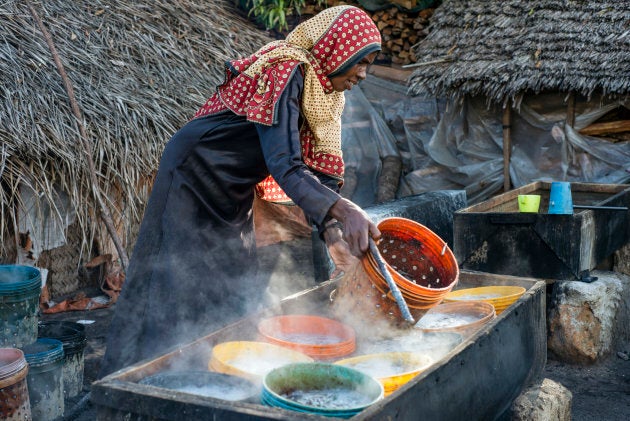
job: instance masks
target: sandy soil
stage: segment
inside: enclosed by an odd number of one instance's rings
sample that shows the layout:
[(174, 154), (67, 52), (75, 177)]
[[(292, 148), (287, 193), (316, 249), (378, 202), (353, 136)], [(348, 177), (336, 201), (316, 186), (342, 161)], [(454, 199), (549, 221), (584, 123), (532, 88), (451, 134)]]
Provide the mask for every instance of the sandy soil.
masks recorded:
[(576, 366), (548, 359), (544, 373), (545, 377), (560, 383), (570, 390), (573, 396), (572, 405), (572, 415), (574, 421), (598, 421), (627, 420), (630, 416), (630, 360), (626, 360), (630, 347), (626, 343), (625, 349), (614, 352), (597, 364), (590, 366)]

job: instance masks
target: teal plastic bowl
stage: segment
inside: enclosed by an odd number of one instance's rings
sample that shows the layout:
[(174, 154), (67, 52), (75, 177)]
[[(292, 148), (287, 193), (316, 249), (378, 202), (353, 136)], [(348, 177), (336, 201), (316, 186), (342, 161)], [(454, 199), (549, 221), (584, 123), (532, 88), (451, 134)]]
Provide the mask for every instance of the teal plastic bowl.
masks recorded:
[(263, 388), (261, 394), (261, 404), (301, 412), (333, 417), (350, 418), (384, 397), (383, 387), (379, 381), (370, 376), (355, 369), (338, 365), (326, 363), (297, 363), (285, 365), (271, 371), (263, 378)]

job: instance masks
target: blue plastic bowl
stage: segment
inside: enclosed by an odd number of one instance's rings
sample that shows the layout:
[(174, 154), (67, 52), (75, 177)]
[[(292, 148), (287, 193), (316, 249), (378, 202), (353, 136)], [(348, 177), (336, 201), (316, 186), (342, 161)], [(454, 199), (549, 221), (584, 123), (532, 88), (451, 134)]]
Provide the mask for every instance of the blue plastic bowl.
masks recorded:
[(35, 292), (39, 294), (41, 287), (41, 274), (39, 269), (33, 267), (18, 265), (0, 265), (0, 295), (5, 296), (17, 295), (26, 293)]
[(286, 365), (273, 370), (266, 375), (263, 380), (263, 389), (261, 393), (261, 404), (301, 412), (333, 417), (350, 418), (384, 397), (383, 387), (380, 382), (368, 375), (352, 368), (326, 363), (297, 363)]

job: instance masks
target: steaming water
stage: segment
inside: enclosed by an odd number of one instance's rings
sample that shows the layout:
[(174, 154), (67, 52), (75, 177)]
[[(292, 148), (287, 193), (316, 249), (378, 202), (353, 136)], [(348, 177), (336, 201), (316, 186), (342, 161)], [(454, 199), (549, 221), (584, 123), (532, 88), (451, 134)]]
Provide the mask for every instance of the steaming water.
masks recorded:
[(248, 391), (243, 388), (236, 385), (231, 386), (224, 383), (215, 385), (211, 384), (200, 386), (195, 386), (191, 385), (172, 388), (174, 390), (195, 395), (196, 395), (221, 399), (229, 401), (237, 401), (250, 397), (247, 393)]
[(336, 344), (342, 342), (342, 339), (334, 335), (318, 334), (301, 333), (297, 332), (298, 333), (287, 333), (283, 334), (275, 335), (278, 339), (289, 342), (302, 344), (321, 345)]
[(268, 353), (265, 356), (257, 357), (251, 354), (243, 354), (227, 362), (228, 364), (233, 366), (242, 371), (256, 375), (263, 376), (274, 369), (293, 362), (295, 361), (282, 356), (275, 356)]
[(426, 355), (437, 361), (462, 342), (462, 336), (456, 333), (439, 332), (431, 333), (425, 333), (415, 330), (404, 331), (387, 338), (372, 338), (369, 342), (360, 344), (362, 352), (368, 354), (375, 353), (398, 352), (418, 352)]
[(416, 325), (416, 327), (429, 329), (452, 328), (473, 323), (479, 320), (479, 316), (459, 314), (429, 313), (426, 313)]
[(341, 388), (329, 388), (331, 389), (311, 390), (297, 390), (281, 395), (285, 398), (303, 405), (320, 408), (329, 409), (346, 409), (364, 406), (371, 403), (371, 399), (358, 391)]
[(378, 360), (372, 359), (372, 360), (353, 363), (343, 365), (360, 371), (375, 378), (384, 378), (416, 370), (419, 367), (402, 360)]

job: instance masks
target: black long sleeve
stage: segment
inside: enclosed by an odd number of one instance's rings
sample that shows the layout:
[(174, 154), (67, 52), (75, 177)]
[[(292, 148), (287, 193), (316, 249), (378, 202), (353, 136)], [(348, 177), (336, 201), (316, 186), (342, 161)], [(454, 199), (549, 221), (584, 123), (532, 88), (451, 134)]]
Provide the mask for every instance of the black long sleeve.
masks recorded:
[(313, 171), (303, 163), (301, 156), (301, 147), (299, 138), (300, 116), (300, 96), (303, 85), (303, 78), (300, 71), (296, 69), (278, 103), (278, 123), (272, 126), (256, 125), (265, 159), (269, 172), (287, 195), (318, 225), (322, 224), (330, 207), (340, 198), (338, 180), (325, 174)]

